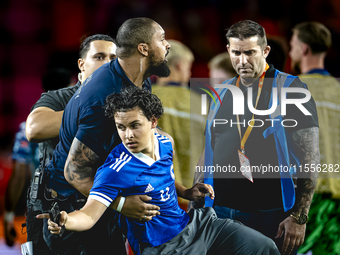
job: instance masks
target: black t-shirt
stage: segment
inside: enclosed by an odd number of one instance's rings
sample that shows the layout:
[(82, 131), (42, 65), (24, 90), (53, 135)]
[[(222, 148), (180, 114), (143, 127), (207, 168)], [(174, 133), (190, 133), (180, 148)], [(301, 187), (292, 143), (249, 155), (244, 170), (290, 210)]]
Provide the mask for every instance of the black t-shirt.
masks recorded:
[[(31, 111), (39, 107), (47, 107), (55, 111), (63, 111), (67, 104), (79, 87), (81, 85), (79, 81), (76, 85), (70, 87), (62, 88), (63, 89), (49, 91), (42, 94), (40, 99), (35, 103), (31, 109)], [(44, 153), (46, 154), (45, 165), (49, 162), (52, 157), (53, 152), (56, 146), (59, 142), (59, 136), (56, 137), (43, 142), (39, 143), (39, 151), (40, 163), (41, 165)]]
[[(252, 211), (282, 208), (282, 200), (280, 178), (280, 173), (276, 172), (269, 174), (257, 173), (253, 173), (254, 183), (245, 178), (240, 171), (233, 172), (224, 172), (214, 173), (214, 187), (216, 196), (214, 205), (223, 206), (245, 211)], [(240, 147), (240, 136), (238, 131), (236, 115), (233, 115), (233, 98), (229, 89), (223, 99), (222, 105), (216, 115), (215, 119), (220, 119), (227, 120), (228, 124), (220, 124), (211, 127), (212, 138), (211, 142), (214, 153), (214, 166), (229, 166), (239, 170), (240, 166), (238, 154)], [(265, 140), (263, 133), (272, 123), (268, 115), (264, 116), (256, 115), (253, 118), (264, 122), (256, 121), (254, 125), (263, 127), (254, 127), (245, 145), (245, 155), (249, 158), (251, 166), (278, 166), (278, 161), (274, 136), (270, 134)], [(317, 111), (313, 98), (303, 105), (312, 115), (306, 116), (294, 105), (287, 105), (287, 114), (283, 119), (295, 119), (298, 123), (296, 127), (290, 127), (286, 129), (289, 133), (297, 130), (314, 126), (318, 126)], [(271, 99), (272, 85), (275, 70), (272, 65), (266, 73), (264, 84), (257, 107), (258, 110), (267, 110)], [(245, 121), (245, 126), (241, 125), (241, 132), (243, 136), (248, 126), (248, 121), (251, 120), (253, 114), (249, 111), (247, 100), (248, 89), (240, 83), (240, 88), (244, 95), (244, 115), (240, 115), (240, 122)], [(258, 89), (258, 79), (253, 84), (253, 105), (255, 105)], [(295, 79), (289, 87), (305, 88), (303, 84), (299, 79)], [(301, 93), (287, 93), (287, 98), (303, 98), (306, 96)], [(293, 126), (295, 122), (287, 121), (285, 125)], [(233, 124), (231, 128), (231, 120)]]

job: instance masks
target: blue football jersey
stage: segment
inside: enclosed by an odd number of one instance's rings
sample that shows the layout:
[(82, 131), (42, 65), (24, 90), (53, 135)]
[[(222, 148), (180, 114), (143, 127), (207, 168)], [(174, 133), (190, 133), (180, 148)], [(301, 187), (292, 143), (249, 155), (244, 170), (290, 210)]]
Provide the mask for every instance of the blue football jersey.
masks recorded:
[(94, 199), (108, 206), (119, 196), (141, 195), (145, 194), (152, 197), (151, 203), (160, 207), (160, 215), (154, 217), (151, 221), (145, 222), (136, 221), (130, 218), (120, 215), (120, 226), (126, 234), (129, 241), (135, 252), (139, 252), (139, 245), (152, 247), (160, 245), (170, 240), (182, 231), (189, 221), (189, 217), (186, 212), (181, 209), (178, 204), (172, 158), (172, 146), (170, 140), (164, 136), (155, 133), (155, 147), (156, 161), (142, 153), (132, 153), (122, 143), (113, 149), (103, 166), (99, 168), (95, 177), (93, 186), (90, 192), (89, 199)]

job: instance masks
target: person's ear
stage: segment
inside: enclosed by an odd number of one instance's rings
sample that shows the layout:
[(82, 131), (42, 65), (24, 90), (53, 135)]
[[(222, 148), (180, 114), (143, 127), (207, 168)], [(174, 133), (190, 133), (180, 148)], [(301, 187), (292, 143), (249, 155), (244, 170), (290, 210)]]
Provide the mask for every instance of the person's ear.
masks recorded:
[(183, 70), (182, 69), (182, 62), (180, 61), (175, 61), (177, 62), (173, 64), (175, 65), (173, 65), (177, 71)]
[(152, 129), (156, 128), (158, 123), (158, 119), (156, 117), (152, 117), (151, 120), (151, 127)]
[(229, 54), (230, 54), (229, 50), (230, 48), (228, 43), (226, 46), (226, 47)]
[(84, 72), (85, 70), (85, 60), (83, 58), (79, 58), (78, 61), (78, 67), (81, 72)]
[(271, 48), (269, 45), (267, 45), (264, 50), (264, 54), (263, 52), (264, 56), (264, 58), (267, 58), (268, 54), (269, 55)]
[(144, 43), (140, 43), (137, 47), (138, 50), (140, 54), (145, 57), (148, 56), (148, 44)]
[(308, 45), (304, 43), (302, 43), (301, 48), (302, 46), (302, 51), (303, 55), (307, 55), (311, 50), (309, 46), (310, 45)]

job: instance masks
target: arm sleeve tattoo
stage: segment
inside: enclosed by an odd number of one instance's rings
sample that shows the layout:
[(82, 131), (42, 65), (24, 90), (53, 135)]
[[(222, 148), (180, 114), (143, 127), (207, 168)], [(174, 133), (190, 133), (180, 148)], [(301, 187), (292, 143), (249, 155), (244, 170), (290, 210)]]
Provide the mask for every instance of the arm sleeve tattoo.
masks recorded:
[(291, 134), (291, 138), (295, 149), (300, 160), (301, 167), (297, 169), (297, 175), (298, 179), (297, 181), (296, 198), (295, 205), (293, 210), (299, 213), (304, 213), (308, 214), (317, 182), (318, 173), (315, 169), (318, 164), (320, 164), (319, 141), (319, 127), (313, 127), (296, 131)]
[(76, 138), (74, 138), (70, 150), (65, 166), (64, 170), (64, 174), (67, 181), (78, 190), (85, 195), (89, 196), (88, 195), (93, 183), (93, 181), (96, 171), (100, 164), (98, 155), (91, 150), (91, 149), (81, 142)]

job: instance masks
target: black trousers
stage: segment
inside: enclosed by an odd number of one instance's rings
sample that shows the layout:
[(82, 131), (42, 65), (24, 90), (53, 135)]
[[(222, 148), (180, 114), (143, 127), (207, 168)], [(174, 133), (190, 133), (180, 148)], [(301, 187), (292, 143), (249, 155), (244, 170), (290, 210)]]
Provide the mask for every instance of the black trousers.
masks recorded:
[(157, 247), (149, 247), (144, 249), (143, 255), (168, 255), (172, 254), (185, 255), (190, 255), (197, 254), (202, 255), (206, 254), (211, 255), (229, 255), (233, 254), (246, 255), (278, 255), (280, 254), (276, 247), (275, 243), (271, 239), (256, 231), (236, 221), (229, 219), (219, 219), (211, 207), (192, 210), (188, 213), (191, 220), (185, 228), (175, 237), (169, 241)]
[(42, 201), (40, 198), (32, 199), (31, 197), (30, 190), (32, 189), (28, 189), (27, 198), (27, 210), (26, 219), (27, 237), (27, 241), (32, 241), (33, 245), (33, 249), (34, 255), (54, 255), (55, 253), (50, 250), (43, 238), (43, 220), (39, 219), (38, 220), (35, 216), (42, 213), (43, 212), (42, 207)]
[(49, 190), (45, 188), (43, 198), (35, 200), (28, 198), (28, 205), (31, 207), (27, 214), (27, 231), (28, 241), (33, 241), (34, 255), (53, 255), (57, 254), (70, 255), (86, 255), (109, 254), (126, 255), (125, 240), (118, 226), (118, 213), (109, 207), (91, 230), (80, 232), (65, 231), (62, 236), (51, 234), (48, 228), (47, 220), (36, 219), (35, 215), (49, 210), (52, 202), (57, 201), (61, 212), (65, 211), (69, 213), (82, 208), (86, 204), (86, 199), (82, 196), (75, 194), (68, 197), (59, 196), (52, 198)]

